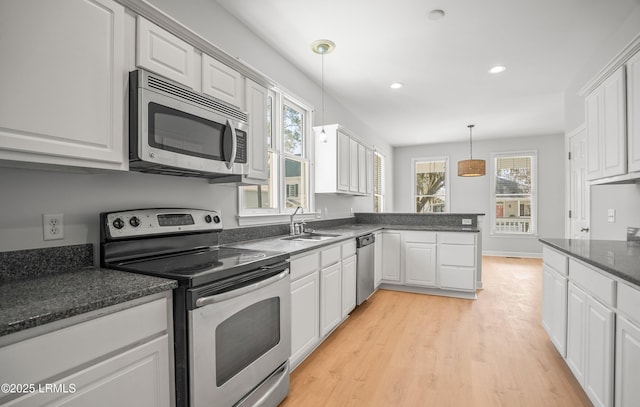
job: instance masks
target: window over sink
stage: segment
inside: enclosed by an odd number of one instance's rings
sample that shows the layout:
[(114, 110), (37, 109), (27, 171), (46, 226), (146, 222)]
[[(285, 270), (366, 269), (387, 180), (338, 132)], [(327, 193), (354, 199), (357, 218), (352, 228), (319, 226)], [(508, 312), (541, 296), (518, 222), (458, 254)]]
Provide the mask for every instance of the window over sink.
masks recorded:
[(269, 170), (269, 180), (265, 185), (245, 186), (239, 188), (239, 196), (240, 216), (279, 215), (287, 215), (299, 206), (303, 208), (304, 212), (311, 212), (313, 208), (313, 191), (311, 191), (310, 172), (311, 113), (313, 109), (279, 89), (274, 89), (269, 92), (267, 103), (268, 112), (267, 116), (268, 126), (267, 138)]
[(412, 166), (414, 177), (414, 212), (419, 213), (442, 212), (448, 212), (449, 208), (448, 189), (448, 176), (449, 170), (448, 157), (436, 157), (434, 158), (412, 159)]

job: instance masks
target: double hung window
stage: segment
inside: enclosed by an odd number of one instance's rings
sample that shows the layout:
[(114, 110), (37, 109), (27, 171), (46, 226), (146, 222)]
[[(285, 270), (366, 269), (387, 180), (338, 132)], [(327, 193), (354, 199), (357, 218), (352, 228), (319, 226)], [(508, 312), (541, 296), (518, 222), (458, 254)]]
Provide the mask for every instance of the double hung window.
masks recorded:
[(270, 215), (287, 214), (299, 206), (306, 212), (312, 211), (313, 207), (310, 177), (310, 154), (309, 147), (311, 138), (310, 133), (311, 109), (278, 89), (269, 92), (267, 104), (268, 108), (267, 119), (268, 123), (267, 142), (268, 147), (269, 179), (265, 185), (248, 186), (240, 187), (239, 197), (240, 215)]
[(414, 211), (418, 213), (439, 212), (448, 212), (448, 157), (439, 157), (441, 158), (414, 159), (412, 164), (414, 179)]
[(524, 152), (522, 153), (495, 154), (493, 158), (493, 201), (494, 211), (493, 234), (536, 234), (536, 152)]

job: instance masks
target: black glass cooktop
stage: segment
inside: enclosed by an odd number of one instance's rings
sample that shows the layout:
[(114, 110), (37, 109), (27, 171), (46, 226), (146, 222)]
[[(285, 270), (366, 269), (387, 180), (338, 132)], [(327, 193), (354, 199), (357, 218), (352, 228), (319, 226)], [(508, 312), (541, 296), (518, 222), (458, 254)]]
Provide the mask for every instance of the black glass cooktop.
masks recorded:
[(167, 278), (178, 280), (180, 284), (192, 287), (207, 283), (219, 281), (225, 279), (272, 264), (282, 262), (287, 258), (286, 253), (257, 251), (246, 249), (218, 247), (210, 247), (176, 253), (119, 262), (108, 266), (127, 271)]

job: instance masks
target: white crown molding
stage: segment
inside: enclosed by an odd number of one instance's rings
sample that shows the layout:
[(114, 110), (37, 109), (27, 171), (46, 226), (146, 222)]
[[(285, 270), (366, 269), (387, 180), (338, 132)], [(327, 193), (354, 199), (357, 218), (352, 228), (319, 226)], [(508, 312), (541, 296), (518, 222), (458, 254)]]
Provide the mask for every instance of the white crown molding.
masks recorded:
[(615, 56), (611, 59), (607, 65), (603, 68), (586, 84), (578, 91), (578, 95), (582, 97), (586, 96), (594, 90), (618, 69), (622, 66), (635, 54), (640, 51), (640, 33), (631, 41)]
[(115, 0), (119, 3), (141, 16), (156, 24), (179, 38), (195, 47), (204, 53), (211, 56), (261, 85), (270, 88), (274, 85), (274, 81), (267, 76), (240, 59), (231, 55), (187, 27), (150, 3), (146, 0)]

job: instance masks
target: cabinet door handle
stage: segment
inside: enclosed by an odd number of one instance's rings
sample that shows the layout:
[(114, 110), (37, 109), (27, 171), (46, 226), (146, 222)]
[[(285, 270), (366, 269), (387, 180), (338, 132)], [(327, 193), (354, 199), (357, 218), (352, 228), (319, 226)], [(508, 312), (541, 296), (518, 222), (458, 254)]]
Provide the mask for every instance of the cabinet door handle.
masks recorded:
[(589, 227), (581, 227), (580, 230), (580, 232), (587, 232), (589, 231)]

